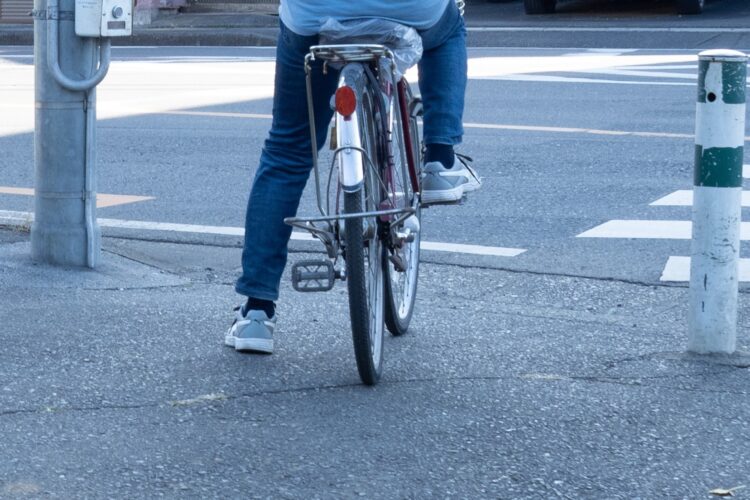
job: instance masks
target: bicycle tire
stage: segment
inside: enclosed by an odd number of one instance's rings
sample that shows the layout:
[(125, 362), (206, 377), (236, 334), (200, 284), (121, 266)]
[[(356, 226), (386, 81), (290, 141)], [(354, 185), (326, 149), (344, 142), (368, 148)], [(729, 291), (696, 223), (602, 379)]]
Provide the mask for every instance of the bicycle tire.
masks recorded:
[[(417, 291), (420, 254), (420, 233), (418, 229), (412, 242), (403, 242), (400, 247), (389, 249), (384, 262), (384, 283), (385, 305), (384, 319), (387, 328), (394, 336), (400, 336), (407, 332), (413, 315)], [(396, 178), (394, 182), (394, 191), (404, 193), (402, 206), (407, 207), (416, 206), (416, 212), (413, 216), (418, 228), (421, 224), (421, 212), (418, 201), (415, 203), (414, 197), (418, 195), (412, 189), (408, 173), (397, 166), (393, 170)], [(421, 146), (416, 116), (409, 116), (408, 125), (411, 138), (412, 154), (418, 167), (421, 163)], [(401, 152), (401, 160), (405, 160), (406, 152), (401, 149), (407, 147), (401, 133), (402, 120), (398, 119), (395, 128), (400, 133), (394, 134), (394, 157)], [(407, 84), (407, 96), (406, 109), (408, 113), (411, 95)], [(402, 270), (397, 269), (396, 263), (392, 259), (396, 257), (401, 261)]]
[[(347, 219), (344, 228), (346, 277), (348, 292), (353, 344), (358, 371), (362, 382), (368, 385), (375, 385), (381, 376), (383, 360), (384, 307), (383, 302), (383, 266), (384, 252), (378, 229), (367, 231), (369, 237), (365, 238), (365, 222), (363, 218)], [(360, 189), (354, 192), (344, 192), (344, 212), (348, 214), (376, 209), (380, 188), (373, 176), (372, 168), (365, 167), (363, 183)], [(362, 146), (376, 167), (378, 164), (374, 140), (375, 126), (372, 111), (372, 97), (365, 86), (360, 92), (357, 109)]]

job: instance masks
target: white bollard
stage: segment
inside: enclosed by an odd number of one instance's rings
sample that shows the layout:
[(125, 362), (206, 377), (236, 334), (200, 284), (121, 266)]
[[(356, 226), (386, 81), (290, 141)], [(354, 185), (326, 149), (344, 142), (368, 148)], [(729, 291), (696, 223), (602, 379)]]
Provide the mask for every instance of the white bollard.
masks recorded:
[(691, 249), (689, 331), (688, 350), (697, 353), (731, 353), (735, 351), (736, 340), (741, 213), (742, 173), (745, 127), (747, 55), (731, 50), (712, 50), (700, 53), (696, 131), (692, 244)]

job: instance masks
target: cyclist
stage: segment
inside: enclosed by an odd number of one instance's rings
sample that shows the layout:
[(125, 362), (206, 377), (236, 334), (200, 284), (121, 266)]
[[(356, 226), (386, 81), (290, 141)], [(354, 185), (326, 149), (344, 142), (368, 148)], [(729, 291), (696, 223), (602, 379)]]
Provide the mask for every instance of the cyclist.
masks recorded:
[[(292, 229), (282, 221), (295, 215), (312, 166), (310, 135), (305, 82), (304, 59), (311, 45), (318, 43), (318, 32), (323, 21), (329, 17), (341, 21), (366, 18), (384, 18), (414, 27), (421, 36), (424, 50), (419, 66), (419, 85), (424, 107), (424, 141), (426, 148), (421, 188), (423, 203), (460, 201), (464, 193), (477, 189), (481, 183), (468, 164), (454, 153), (453, 146), (460, 143), (463, 133), (462, 120), (467, 77), (466, 32), (462, 16), (453, 0), (280, 0), (280, 31), (276, 52), (276, 67), (272, 125), (261, 154), (260, 163), (252, 185), (246, 213), (244, 247), (242, 257), (242, 274), (235, 285), (236, 292), (249, 298), (236, 311), (234, 322), (225, 337), (225, 344), (241, 351), (273, 353), (273, 331), (276, 323), (275, 302), (278, 298), (280, 280), (287, 260), (287, 247)], [(329, 103), (338, 83), (337, 72), (330, 70), (325, 75), (321, 70), (320, 61), (315, 61), (312, 72), (313, 106), (317, 130), (326, 130), (333, 113)], [(325, 134), (319, 134), (317, 148), (321, 149), (325, 142)]]

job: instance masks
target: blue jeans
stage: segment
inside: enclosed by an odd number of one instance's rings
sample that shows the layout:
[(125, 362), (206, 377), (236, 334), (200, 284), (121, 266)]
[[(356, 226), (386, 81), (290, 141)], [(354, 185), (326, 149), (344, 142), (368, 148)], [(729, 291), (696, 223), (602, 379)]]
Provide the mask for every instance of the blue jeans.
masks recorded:
[[(282, 24), (277, 46), (272, 126), (263, 148), (258, 169), (253, 182), (246, 213), (244, 247), (242, 257), (243, 273), (234, 287), (238, 293), (253, 298), (274, 301), (278, 299), (280, 281), (287, 259), (287, 247), (292, 229), (282, 219), (295, 215), (312, 167), (311, 146), (303, 62), (310, 46), (317, 44), (318, 36), (299, 36)], [(424, 51), (419, 67), (419, 85), (424, 107), (424, 143), (429, 144), (459, 144), (463, 134), (462, 118), (467, 75), (466, 32), (463, 20), (452, 0), (445, 13), (435, 26), (421, 32)], [(321, 61), (315, 61), (311, 72), (318, 147), (322, 148), (326, 139), (325, 133), (332, 116), (329, 101), (338, 83), (338, 72), (330, 70), (324, 76)]]

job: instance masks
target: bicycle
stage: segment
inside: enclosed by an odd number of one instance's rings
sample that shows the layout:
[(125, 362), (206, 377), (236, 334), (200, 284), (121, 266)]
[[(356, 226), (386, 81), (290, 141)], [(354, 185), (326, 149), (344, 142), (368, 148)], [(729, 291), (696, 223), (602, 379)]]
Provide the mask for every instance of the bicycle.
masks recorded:
[[(324, 244), (329, 259), (297, 262), (292, 267), (292, 282), (295, 289), (304, 293), (331, 290), (337, 279), (347, 282), (352, 333), (356, 362), (361, 380), (368, 385), (376, 384), (382, 374), (384, 327), (394, 335), (402, 335), (407, 331), (413, 314), (417, 288), (420, 246), (420, 177), (422, 150), (417, 120), (421, 115), (421, 100), (413, 94), (405, 78), (397, 74), (395, 52), (383, 44), (331, 44), (312, 46), (305, 59), (308, 108), (313, 149), (313, 167), (319, 216), (286, 218), (285, 223), (310, 232)], [(322, 189), (312, 99), (311, 62), (317, 59), (324, 60), (324, 72), (331, 65), (342, 65), (337, 89), (333, 98), (334, 115), (331, 134), (333, 155), (325, 189)]]

